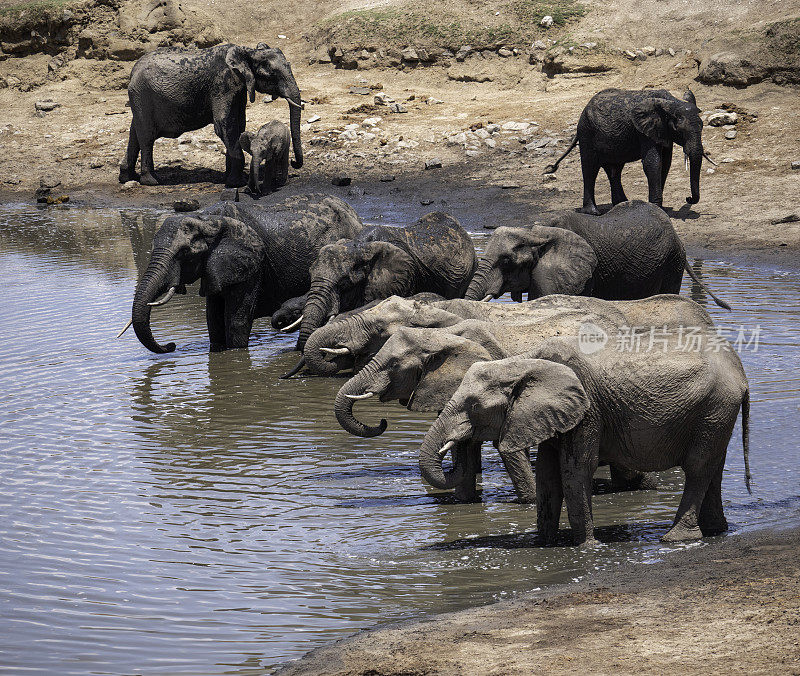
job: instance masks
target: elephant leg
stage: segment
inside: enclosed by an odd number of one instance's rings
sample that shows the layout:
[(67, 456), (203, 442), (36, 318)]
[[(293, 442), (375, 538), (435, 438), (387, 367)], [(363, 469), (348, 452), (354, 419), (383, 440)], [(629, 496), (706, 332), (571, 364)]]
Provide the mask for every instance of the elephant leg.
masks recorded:
[(670, 145), (666, 148), (662, 148), (661, 153), (661, 182), (662, 196), (668, 174), (670, 170), (673, 156), (673, 146)]
[(611, 190), (612, 204), (616, 205), (627, 200), (621, 181), (621, 177), (624, 164), (615, 164), (613, 165), (607, 165), (603, 167), (608, 177)]
[(599, 443), (594, 434), (582, 425), (561, 436), (560, 443), (560, 463), (563, 492), (572, 533), (573, 542), (577, 545), (594, 541), (594, 535), (591, 497), (592, 479), (598, 465)]
[(277, 182), (278, 187), (283, 186), (288, 182), (289, 154), (288, 146), (284, 153), (281, 154), (278, 165), (279, 167)]
[(229, 188), (241, 187), (245, 185), (244, 168), (245, 164), (244, 155), (238, 139), (245, 130), (245, 117), (246, 95), (243, 91), (233, 102), (222, 101), (212, 102), (212, 109), (215, 132), (226, 148), (225, 186)]
[(563, 499), (558, 443), (551, 439), (540, 444), (537, 451), (535, 476), (537, 497), (537, 530), (539, 539), (545, 544), (553, 544), (557, 536)]
[(501, 453), (501, 458), (506, 470), (511, 478), (519, 503), (532, 504), (536, 502), (536, 478), (526, 449), (512, 452)]
[(208, 296), (206, 300), (206, 319), (210, 343), (210, 351), (215, 352), (226, 350), (225, 323), (225, 301), (219, 296), (213, 296)]
[(657, 488), (658, 484), (658, 476), (654, 473), (644, 473), (628, 469), (610, 462), (610, 470), (612, 486), (612, 490), (617, 491), (650, 490)]
[(252, 158), (250, 165), (250, 170), (248, 180), (248, 186), (252, 194), (258, 194), (257, 179), (258, 174), (256, 161)]
[(472, 503), (480, 501), (480, 495), (476, 486), (476, 477), (480, 470), (481, 458), (481, 442), (473, 442), (464, 451), (461, 459), (466, 465), (466, 471), (464, 481), (455, 488), (454, 495), (455, 499), (459, 502)]
[(124, 183), (131, 180), (139, 180), (139, 176), (136, 172), (136, 165), (140, 151), (140, 145), (133, 122), (132, 121), (129, 132), (129, 137), (125, 160), (120, 167), (119, 182)]
[(659, 149), (656, 145), (650, 145), (642, 152), (642, 164), (648, 183), (648, 201), (662, 207), (663, 192), (662, 187), (662, 176), (661, 153)]
[(269, 160), (265, 162), (264, 173), (264, 185), (263, 183), (264, 192), (274, 192), (277, 188), (276, 184), (275, 165), (273, 160)]
[(225, 296), (225, 342), (228, 348), (247, 348), (249, 344), (249, 338), (252, 328), (259, 288), (259, 284), (240, 284)]
[(713, 475), (700, 509), (698, 524), (704, 536), (716, 535), (728, 531), (728, 523), (725, 517), (722, 504), (721, 491), (722, 478), (725, 459), (723, 458)]
[(600, 168), (599, 159), (594, 151), (581, 145), (580, 150), (581, 164), (584, 190), (583, 205), (579, 212), (594, 215), (599, 215), (595, 200), (595, 188), (597, 176)]
[(140, 182), (142, 185), (155, 186), (160, 184), (160, 180), (154, 171), (153, 146), (155, 139), (151, 135), (142, 130), (142, 125), (138, 125), (136, 132), (140, 146), (141, 158), (141, 171)]
[(684, 489), (672, 527), (660, 538), (665, 542), (670, 542), (699, 539), (703, 536), (699, 524), (700, 511), (716, 469), (706, 458), (708, 454), (690, 451), (687, 455), (687, 459), (682, 466), (685, 476), (685, 482)]

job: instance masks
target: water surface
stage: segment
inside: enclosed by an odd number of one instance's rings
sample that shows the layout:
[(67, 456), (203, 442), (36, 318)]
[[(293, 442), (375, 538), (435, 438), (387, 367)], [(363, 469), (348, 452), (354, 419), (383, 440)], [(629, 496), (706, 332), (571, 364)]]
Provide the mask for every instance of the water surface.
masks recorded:
[[(294, 363), (293, 338), (272, 332), (266, 319), (257, 322), (250, 349), (209, 355), (202, 301), (193, 290), (153, 313), (154, 333), (159, 341), (175, 340), (179, 348), (171, 355), (153, 355), (139, 345), (132, 331), (117, 341), (113, 338), (130, 316), (130, 298), (159, 214), (151, 211), (82, 210), (0, 206), (0, 671), (37, 674), (259, 674), (310, 649), (376, 623), (474, 606), (628, 561), (654, 561), (668, 550), (657, 542), (674, 515), (682, 485), (680, 471), (664, 472), (659, 490), (595, 496), (595, 520), (603, 545), (594, 549), (532, 547), (535, 508), (510, 503), (514, 492), (491, 445), (484, 448), (483, 504), (459, 505), (423, 485), (416, 464), (417, 448), (434, 416), (407, 412), (397, 404), (359, 403), (362, 419), (389, 418), (389, 430), (378, 439), (357, 439), (337, 427), (331, 404), (342, 379), (277, 379)], [(694, 295), (733, 337), (738, 326), (761, 327), (758, 350), (746, 349), (741, 356), (751, 381), (753, 496), (744, 489), (739, 425), (730, 444), (723, 488), (726, 512), (734, 532), (800, 522), (797, 440), (800, 435), (800, 271), (728, 261), (718, 254), (694, 264), (709, 284), (737, 310), (723, 312), (695, 289)]]

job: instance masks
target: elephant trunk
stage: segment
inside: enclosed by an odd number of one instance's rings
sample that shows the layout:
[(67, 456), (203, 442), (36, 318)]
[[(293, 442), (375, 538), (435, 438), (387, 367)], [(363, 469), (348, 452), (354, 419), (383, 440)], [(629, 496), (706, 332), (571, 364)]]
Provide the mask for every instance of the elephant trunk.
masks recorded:
[(150, 303), (173, 287), (178, 285), (179, 277), (172, 253), (166, 250), (155, 250), (152, 255), (146, 271), (137, 285), (132, 308), (132, 324), (137, 337), (144, 347), (156, 353), (166, 353), (174, 351), (176, 343), (169, 343), (162, 346), (154, 339), (150, 324)]
[(301, 113), (302, 105), (300, 91), (293, 77), (289, 72), (286, 82), (285, 93), (285, 98), (292, 103), (289, 104), (290, 112), (290, 127), (291, 139), (294, 152), (295, 158), (291, 163), (293, 168), (298, 169), (303, 166), (303, 155), (300, 135)]
[(446, 446), (448, 434), (457, 424), (469, 424), (466, 414), (455, 414), (449, 403), (430, 429), (424, 440), (420, 449), (419, 462), (420, 469), (424, 480), (433, 487), (441, 489), (451, 489), (462, 483), (466, 477), (466, 467), (460, 454), (453, 452), (454, 465), (452, 469), (448, 471), (443, 470), (443, 456), (440, 451)]
[(251, 166), (252, 175), (253, 173), (251, 184), (256, 195), (261, 196), (263, 193), (262, 189), (261, 166), (261, 158), (257, 151), (255, 151), (252, 157)]
[[(343, 428), (352, 435), (369, 438), (381, 435), (387, 429), (387, 421), (383, 418), (377, 426), (369, 426), (358, 420), (353, 414), (353, 405), (357, 399), (354, 397), (364, 398), (370, 394), (378, 394), (383, 391), (388, 383), (380, 384), (376, 382), (378, 374), (383, 373), (383, 365), (373, 361), (355, 376), (348, 381), (339, 391), (336, 397), (334, 409), (337, 420)], [(382, 380), (386, 380), (385, 375)]]
[(310, 336), (302, 349), (303, 351), (303, 359), (308, 370), (316, 375), (331, 377), (337, 373), (340, 369), (339, 364), (335, 361), (327, 360), (320, 348), (334, 346), (337, 344), (335, 329), (335, 324), (339, 324), (343, 322), (334, 322), (336, 323), (322, 327)]
[(685, 150), (689, 158), (690, 168), (690, 183), (691, 195), (685, 199), (688, 204), (695, 204), (699, 202), (700, 196), (700, 178), (703, 156), (702, 144), (698, 141), (686, 145)]
[(482, 258), (472, 279), (464, 297), (469, 300), (482, 300), (488, 295), (497, 297), (502, 289), (503, 281), (501, 272), (496, 268), (491, 260)]
[(312, 283), (303, 312), (303, 320), (300, 327), (297, 349), (303, 352), (307, 341), (311, 334), (325, 323), (332, 308), (338, 304), (338, 298), (337, 293), (332, 283), (323, 280)]

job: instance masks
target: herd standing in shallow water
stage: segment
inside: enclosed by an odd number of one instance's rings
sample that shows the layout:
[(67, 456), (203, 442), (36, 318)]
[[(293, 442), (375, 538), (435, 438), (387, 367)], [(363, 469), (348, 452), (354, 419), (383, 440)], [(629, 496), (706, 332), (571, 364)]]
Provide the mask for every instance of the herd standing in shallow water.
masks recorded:
[[(420, 447), (421, 476), (434, 488), (454, 490), (457, 501), (476, 501), (482, 443), (494, 442), (520, 502), (537, 504), (537, 534), (545, 544), (555, 543), (564, 502), (575, 544), (593, 541), (591, 480), (599, 464), (609, 463), (613, 485), (620, 490), (655, 488), (655, 472), (681, 466), (685, 475), (684, 493), (665, 541), (694, 539), (728, 530), (721, 499), (721, 480), (728, 444), (741, 409), (746, 482), (749, 491), (749, 386), (740, 360), (701, 305), (677, 295), (685, 269), (699, 285), (661, 202), (674, 142), (682, 146), (691, 169), (691, 204), (698, 202), (700, 166), (705, 155), (695, 98), (688, 89), (681, 100), (662, 90), (606, 90), (593, 97), (582, 114), (571, 148), (580, 145), (585, 200), (580, 211), (551, 214), (525, 228), (498, 228), (479, 262), (468, 234), (452, 216), (436, 211), (405, 227), (365, 226), (350, 204), (322, 193), (293, 197), (262, 207), (255, 203), (221, 202), (195, 212), (168, 217), (155, 235), (150, 261), (136, 288), (130, 321), (142, 345), (157, 353), (171, 352), (176, 346), (155, 341), (149, 313), (198, 280), (205, 300), (210, 349), (247, 348), (254, 318), (270, 316), (275, 329), (299, 332), (300, 362), (285, 378), (303, 371), (322, 377), (352, 371), (333, 403), (336, 419), (351, 434), (371, 438), (385, 432), (386, 420), (372, 427), (354, 415), (354, 403), (372, 397), (439, 414)], [(161, 51), (144, 57), (134, 66), (129, 91), (134, 120), (120, 179), (157, 184), (152, 155), (152, 141), (213, 123), (226, 148), (226, 186), (245, 184), (243, 149), (252, 155), (248, 189), (256, 197), (286, 184), (291, 140), (297, 168), (302, 165), (299, 90), (283, 53), (262, 44), (254, 49), (229, 44), (192, 52)], [(252, 102), (257, 91), (285, 98), (290, 104), (291, 128), (273, 121), (252, 135), (245, 131), (246, 96)], [(625, 162), (641, 159), (649, 185), (649, 202), (627, 201), (619, 178)], [(594, 184), (600, 166), (608, 173), (614, 207), (602, 216), (595, 205)], [(487, 303), (509, 291), (516, 305)], [(134, 172), (141, 151), (142, 173)], [(706, 289), (719, 306), (729, 306)]]

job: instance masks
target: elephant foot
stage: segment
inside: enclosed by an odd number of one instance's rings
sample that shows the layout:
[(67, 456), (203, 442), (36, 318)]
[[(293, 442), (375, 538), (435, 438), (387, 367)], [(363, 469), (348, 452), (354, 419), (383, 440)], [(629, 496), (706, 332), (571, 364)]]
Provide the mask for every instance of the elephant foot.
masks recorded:
[(226, 176), (225, 187), (228, 188), (239, 188), (243, 187), (247, 184), (248, 180), (243, 173), (236, 175), (230, 176)]
[(701, 539), (703, 537), (703, 533), (699, 527), (688, 527), (681, 524), (676, 524), (660, 538), (662, 542), (677, 542), (697, 540)]
[(592, 204), (593, 205), (585, 205), (578, 210), (579, 213), (587, 214), (588, 215), (599, 216), (600, 214), (599, 210), (597, 209), (596, 205)]
[(139, 180), (142, 185), (149, 186), (157, 186), (161, 184), (160, 180), (158, 178), (155, 173), (149, 172), (143, 172)]
[(121, 168), (119, 174), (118, 180), (122, 184), (126, 183), (132, 180), (135, 181), (141, 180), (139, 174), (126, 168)]

